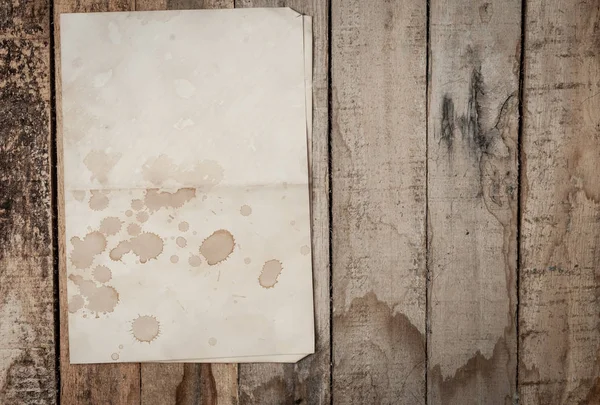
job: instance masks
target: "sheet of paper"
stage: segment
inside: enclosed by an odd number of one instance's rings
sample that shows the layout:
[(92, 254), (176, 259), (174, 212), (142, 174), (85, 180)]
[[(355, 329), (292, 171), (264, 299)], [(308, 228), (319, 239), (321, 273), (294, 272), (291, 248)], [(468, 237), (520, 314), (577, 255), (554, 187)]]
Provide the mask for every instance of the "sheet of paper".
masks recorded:
[(168, 361), (246, 362), (265, 361), (294, 362), (314, 351), (314, 337), (307, 144), (311, 136), (311, 100), (312, 36), (309, 19), (287, 8), (76, 14), (61, 14), (61, 48), (64, 175), (70, 354), (72, 363)]

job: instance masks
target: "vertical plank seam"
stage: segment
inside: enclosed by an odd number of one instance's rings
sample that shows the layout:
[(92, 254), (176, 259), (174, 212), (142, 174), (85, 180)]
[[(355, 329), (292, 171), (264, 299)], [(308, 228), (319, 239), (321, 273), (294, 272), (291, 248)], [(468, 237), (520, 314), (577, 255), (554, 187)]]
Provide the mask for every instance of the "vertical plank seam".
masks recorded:
[(426, 0), (426, 62), (425, 67), (426, 71), (425, 100), (425, 134), (426, 140), (425, 144), (426, 148), (425, 153), (425, 249), (425, 271), (426, 275), (425, 292), (425, 378), (424, 403), (427, 404), (429, 396), (429, 346), (430, 324), (430, 302), (429, 298), (430, 288), (429, 246), (429, 114), (430, 106), (429, 102), (430, 69), (430, 12), (430, 0)]
[(328, 83), (327, 88), (328, 115), (327, 130), (327, 138), (328, 178), (328, 192), (329, 196), (328, 201), (328, 219), (329, 227), (328, 231), (329, 241), (328, 251), (329, 271), (329, 314), (330, 318), (329, 327), (329, 351), (329, 383), (330, 405), (334, 404), (333, 374), (334, 368), (334, 357), (333, 314), (334, 309), (333, 296), (333, 191), (332, 137), (332, 123), (333, 119), (332, 96), (332, 67), (333, 63), (332, 56), (333, 44), (332, 27), (332, 1), (328, 0), (327, 9), (327, 33), (328, 37), (327, 48), (328, 69), (327, 76)]
[(59, 254), (58, 205), (58, 172), (57, 125), (56, 112), (57, 114), (56, 99), (57, 95), (55, 78), (56, 70), (55, 47), (55, 12), (53, 0), (48, 0), (49, 4), (49, 71), (50, 93), (50, 166), (51, 206), (52, 261), (53, 275), (53, 300), (54, 338), (54, 351), (55, 393), (55, 398), (56, 404), (60, 405), (61, 400), (60, 345), (60, 319)]
[(513, 400), (513, 404), (518, 405), (520, 401), (519, 395), (520, 391), (519, 385), (520, 365), (520, 313), (521, 309), (520, 300), (521, 293), (520, 282), (522, 264), (521, 261), (521, 232), (522, 210), (523, 153), (522, 143), (523, 141), (523, 122), (524, 102), (523, 104), (524, 90), (525, 62), (526, 19), (526, 10), (527, 0), (521, 0), (521, 33), (519, 77), (519, 86), (518, 93), (519, 102), (518, 106), (519, 112), (517, 148), (518, 179), (517, 190), (518, 197), (517, 202), (516, 261), (516, 303), (515, 329), (516, 339), (516, 347), (515, 394)]

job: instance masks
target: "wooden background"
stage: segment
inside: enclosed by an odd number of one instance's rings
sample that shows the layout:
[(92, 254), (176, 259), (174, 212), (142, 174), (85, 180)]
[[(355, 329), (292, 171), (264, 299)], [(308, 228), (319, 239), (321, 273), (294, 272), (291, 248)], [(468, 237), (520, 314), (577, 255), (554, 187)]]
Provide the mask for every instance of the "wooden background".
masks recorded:
[[(600, 404), (600, 0), (54, 0), (0, 0), (0, 404), (362, 404)], [(68, 362), (61, 214), (60, 110), (59, 13), (73, 12), (249, 7), (289, 6), (314, 18), (313, 242), (317, 343), (317, 353), (294, 365), (135, 364), (71, 366)]]

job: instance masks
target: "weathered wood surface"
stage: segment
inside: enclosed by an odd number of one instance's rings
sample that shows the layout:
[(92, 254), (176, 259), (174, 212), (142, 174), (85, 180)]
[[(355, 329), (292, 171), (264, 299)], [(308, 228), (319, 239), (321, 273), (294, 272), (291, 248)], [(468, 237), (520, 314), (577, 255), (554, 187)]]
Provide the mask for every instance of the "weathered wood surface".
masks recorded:
[(430, 331), (428, 342), (428, 404), (501, 404), (512, 403), (516, 393), (517, 344), (516, 327), (516, 269), (517, 245), (519, 81), (521, 28), (521, 0), (483, 2), (432, 0), (430, 4), (430, 55), (428, 133), (428, 262), (429, 275), (428, 298)]
[(424, 404), (426, 351), (425, 333), (426, 295), (425, 263), (426, 253), (425, 224), (426, 202), (426, 29), (427, 13), (425, 1), (401, 0), (374, 3), (356, 0), (332, 0), (332, 134), (332, 181), (333, 263), (332, 276), (333, 298), (333, 399), (338, 404)]
[(274, 405), (279, 404), (330, 404), (330, 281), (329, 250), (329, 216), (328, 95), (328, 68), (329, 24), (328, 20), (329, 0), (236, 0), (235, 7), (289, 7), (298, 12), (312, 17), (313, 45), (313, 114), (311, 187), (313, 281), (315, 315), (316, 353), (295, 364), (239, 364), (240, 404)]
[(56, 381), (53, 306), (53, 263), (52, 226), (51, 141), (51, 122), (50, 7), (46, 0), (25, 2), (0, 2), (0, 403), (5, 405), (18, 404), (55, 404)]
[[(84, 365), (69, 365), (68, 336), (68, 314), (66, 288), (67, 284), (66, 275), (64, 228), (64, 203), (62, 181), (58, 181), (58, 197), (57, 201), (59, 218), (58, 225), (59, 259), (60, 313), (60, 376), (61, 380), (60, 395), (60, 403), (66, 405), (100, 404), (109, 402), (113, 404), (134, 404), (140, 402), (140, 364)], [(55, 0), (54, 4), (55, 72), (56, 94), (60, 95), (61, 91), (60, 48), (60, 26), (58, 22), (61, 13), (72, 12), (124, 11), (133, 9), (133, 0), (89, 0), (84, 1), (74, 0)], [(58, 178), (62, 179), (63, 166), (62, 161), (62, 111), (59, 95), (56, 99)]]
[(600, 345), (600, 229), (598, 223), (600, 213), (600, 1), (529, 0), (526, 10), (526, 30), (522, 175), (522, 243), (520, 295), (520, 395), (522, 404), (600, 404), (600, 361), (598, 357)]
[[(329, 403), (400, 404), (511, 404), (532, 404), (600, 404), (600, 307), (599, 244), (600, 190), (598, 186), (600, 151), (600, 1), (528, 0), (524, 11), (520, 0), (485, 2), (426, 0), (389, 0), (378, 4), (357, 0), (248, 0), (54, 0), (52, 17), (49, 0), (10, 1), (0, 3), (0, 404), (183, 404), (324, 404)], [(65, 263), (59, 259), (59, 286), (54, 285), (54, 240), (64, 258), (62, 187), (57, 185), (58, 236), (53, 231), (51, 84), (54, 75), (56, 96), (60, 93), (59, 13), (66, 12), (185, 9), (240, 7), (287, 6), (314, 17), (314, 110), (312, 200), (317, 353), (295, 365), (260, 364), (239, 366), (227, 364), (68, 365)], [(60, 96), (56, 98), (58, 180), (62, 173)], [(330, 266), (329, 164), (332, 169), (332, 270)], [(522, 134), (519, 140), (519, 70), (523, 69)], [(522, 11), (525, 15), (524, 66), (520, 66)], [(54, 290), (60, 286), (60, 317), (53, 317)], [(60, 353), (55, 353), (55, 323), (60, 320)]]

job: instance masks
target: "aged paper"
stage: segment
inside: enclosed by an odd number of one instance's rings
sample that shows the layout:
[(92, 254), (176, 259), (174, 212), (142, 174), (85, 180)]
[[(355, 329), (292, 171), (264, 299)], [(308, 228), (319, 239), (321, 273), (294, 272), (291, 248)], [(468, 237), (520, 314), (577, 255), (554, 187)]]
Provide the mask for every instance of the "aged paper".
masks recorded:
[(61, 14), (61, 49), (65, 206), (70, 352), (72, 363), (163, 361), (295, 361), (314, 351), (314, 339), (307, 145), (311, 134), (311, 20), (287, 8), (273, 9), (250, 9), (78, 14)]

